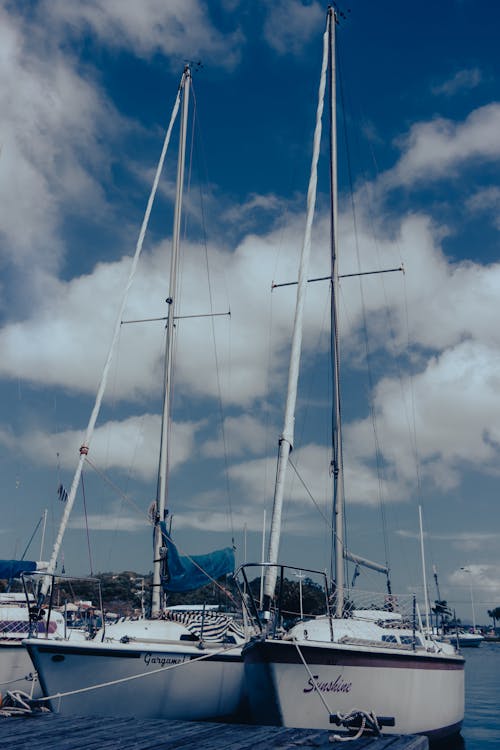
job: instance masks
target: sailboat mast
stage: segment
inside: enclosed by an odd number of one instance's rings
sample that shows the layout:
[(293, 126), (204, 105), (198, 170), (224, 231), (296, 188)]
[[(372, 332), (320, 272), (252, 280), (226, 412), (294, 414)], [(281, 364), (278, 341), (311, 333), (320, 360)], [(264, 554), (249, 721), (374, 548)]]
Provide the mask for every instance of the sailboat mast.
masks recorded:
[(166, 326), (166, 340), (164, 366), (164, 389), (159, 466), (158, 475), (156, 507), (156, 521), (154, 531), (153, 572), (152, 616), (160, 611), (162, 603), (161, 576), (163, 542), (159, 523), (165, 519), (166, 514), (168, 490), (169, 450), (169, 437), (171, 409), (175, 313), (177, 293), (183, 191), (184, 185), (185, 162), (191, 71), (188, 64), (184, 70), (179, 89), (183, 90), (179, 142), (176, 189), (170, 274), (168, 304), (168, 314)]
[(142, 251), (143, 243), (148, 225), (172, 131), (177, 115), (179, 107), (181, 86), (179, 86), (170, 121), (164, 140), (153, 183), (150, 193), (125, 288), (123, 293), (119, 310), (116, 319), (111, 343), (102, 373), (94, 404), (87, 427), (84, 441), (79, 451), (79, 458), (63, 513), (47, 570), (40, 587), (39, 598), (40, 604), (50, 588), (52, 576), (55, 572), (59, 553), (76, 497), (77, 490), (85, 461), (88, 454), (95, 427), (104, 396), (113, 357), (118, 343), (125, 307)]
[(321, 143), (322, 121), (328, 62), (328, 29), (331, 19), (329, 14), (327, 21), (327, 26), (323, 38), (323, 56), (314, 137), (313, 154), (308, 188), (306, 224), (299, 269), (294, 324), (293, 329), (283, 432), (280, 438), (271, 527), (268, 551), (268, 561), (271, 565), (266, 570), (264, 589), (263, 618), (267, 621), (270, 617), (270, 603), (275, 591), (277, 572), (276, 565), (278, 558), (285, 481), (289, 455), (293, 445), (295, 412), (302, 342), (304, 309), (307, 283), (307, 277), (311, 247), (312, 224), (315, 210), (317, 183), (317, 168)]
[(426, 626), (429, 631), (430, 626), (429, 617), (430, 609), (428, 595), (426, 571), (424, 540), (422, 513), (422, 508), (420, 504), (418, 508), (419, 516), (419, 527), (420, 539), (421, 559), (423, 583), (426, 620)]
[(332, 462), (333, 484), (333, 521), (332, 525), (333, 543), (332, 577), (336, 587), (336, 616), (342, 617), (344, 602), (344, 493), (341, 426), (340, 391), (339, 339), (338, 332), (338, 261), (337, 257), (338, 239), (338, 189), (337, 144), (336, 71), (335, 38), (336, 17), (334, 9), (330, 8), (329, 43), (329, 62), (330, 78), (329, 97), (330, 119), (330, 208), (331, 276), (331, 323), (330, 327), (333, 387), (332, 400)]

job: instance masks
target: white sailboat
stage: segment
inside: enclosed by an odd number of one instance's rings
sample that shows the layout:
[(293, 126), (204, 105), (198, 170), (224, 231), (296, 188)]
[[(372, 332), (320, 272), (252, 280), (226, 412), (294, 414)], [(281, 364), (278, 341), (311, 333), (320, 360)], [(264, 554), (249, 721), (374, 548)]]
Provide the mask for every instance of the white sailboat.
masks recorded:
[[(201, 586), (234, 568), (234, 555), (230, 548), (219, 552), (210, 571), (208, 556), (180, 558), (165, 528), (166, 503), (168, 484), (168, 443), (177, 289), (183, 185), (191, 70), (187, 65), (183, 74), (155, 181), (156, 186), (175, 115), (182, 100), (176, 194), (166, 336), (164, 392), (157, 499), (154, 511), (153, 592), (151, 618), (121, 622), (99, 630), (92, 639), (77, 644), (62, 640), (31, 638), (24, 641), (38, 673), (43, 692), (53, 710), (67, 714), (121, 716), (193, 720), (214, 720), (236, 715), (243, 702), (243, 665), (241, 654), (242, 635), (231, 618), (226, 618), (204, 609), (180, 612), (163, 608), (162, 591), (165, 580), (162, 569), (166, 559), (168, 567), (167, 585), (173, 590), (184, 590), (185, 578), (193, 574)], [(98, 406), (96, 402), (80, 457), (80, 469), (87, 453)], [(65, 516), (69, 515), (79, 479), (78, 468), (66, 503)], [(137, 259), (145, 228), (143, 224), (133, 266)], [(56, 542), (51, 562), (53, 572), (58, 551)], [(116, 323), (119, 328), (123, 306)], [(58, 539), (59, 543), (63, 533), (61, 528)]]
[[(23, 592), (0, 592), (0, 697), (10, 691), (19, 691), (34, 698), (40, 697), (41, 693), (33, 665), (22, 641), (28, 637), (30, 630), (30, 616), (29, 607), (37, 605), (33, 597), (29, 602)], [(28, 574), (46, 569), (47, 563), (22, 560), (0, 560), (0, 579), (11, 581), (18, 579), (24, 574)], [(52, 636), (64, 634), (64, 619), (61, 613), (53, 611), (48, 622), (44, 619), (38, 621), (35, 626), (40, 634)]]
[[(253, 720), (261, 724), (275, 724), (293, 727), (328, 728), (335, 724), (344, 732), (369, 725), (373, 730), (399, 734), (422, 733), (436, 737), (451, 735), (459, 731), (464, 714), (464, 660), (451, 645), (438, 643), (425, 636), (414, 600), (403, 610), (403, 598), (392, 596), (390, 590), (378, 606), (373, 596), (361, 610), (345, 581), (344, 568), (347, 560), (382, 571), (386, 568), (347, 552), (344, 539), (343, 468), (340, 411), (337, 321), (337, 216), (335, 94), (335, 27), (338, 20), (336, 11), (329, 8), (323, 42), (323, 58), (303, 248), (299, 272), (284, 427), (279, 443), (279, 452), (263, 601), (250, 603), (262, 632), (244, 647), (245, 676)], [(303, 618), (288, 628), (279, 602), (289, 566), (278, 565), (284, 485), (289, 454), (293, 444), (294, 413), (298, 381), (302, 334), (302, 322), (316, 188), (316, 175), (321, 136), (323, 104), (328, 68), (330, 68), (331, 146), (331, 168), (332, 268), (331, 272), (334, 397), (333, 468), (335, 575), (333, 595), (326, 586), (327, 613)], [(244, 597), (249, 589), (247, 572), (250, 566), (242, 566), (241, 571), (248, 584), (242, 590)], [(311, 579), (313, 571), (304, 571), (303, 575)]]

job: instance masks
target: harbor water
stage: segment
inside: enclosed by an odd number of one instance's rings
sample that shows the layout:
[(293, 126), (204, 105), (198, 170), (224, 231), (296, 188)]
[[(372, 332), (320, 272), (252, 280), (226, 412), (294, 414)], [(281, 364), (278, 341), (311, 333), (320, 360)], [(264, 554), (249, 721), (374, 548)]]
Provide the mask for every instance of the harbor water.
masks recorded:
[(465, 675), (465, 718), (460, 737), (444, 746), (438, 745), (436, 750), (500, 750), (500, 642), (487, 643), (483, 642), (479, 648), (469, 648), (463, 649), (462, 653), (466, 660)]

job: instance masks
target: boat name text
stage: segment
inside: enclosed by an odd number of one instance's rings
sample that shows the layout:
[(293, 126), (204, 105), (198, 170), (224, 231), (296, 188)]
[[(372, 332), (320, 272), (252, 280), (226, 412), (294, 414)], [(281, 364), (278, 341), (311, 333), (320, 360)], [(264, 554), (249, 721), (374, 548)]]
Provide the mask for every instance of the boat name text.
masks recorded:
[(351, 691), (352, 686), (352, 682), (345, 682), (340, 675), (333, 681), (323, 682), (319, 682), (319, 675), (313, 675), (308, 681), (308, 687), (304, 688), (303, 693), (309, 693), (317, 689), (319, 692), (348, 693)]
[(144, 661), (147, 666), (149, 665), (162, 667), (181, 663), (185, 661), (187, 657), (183, 656), (155, 654), (149, 652), (144, 655)]

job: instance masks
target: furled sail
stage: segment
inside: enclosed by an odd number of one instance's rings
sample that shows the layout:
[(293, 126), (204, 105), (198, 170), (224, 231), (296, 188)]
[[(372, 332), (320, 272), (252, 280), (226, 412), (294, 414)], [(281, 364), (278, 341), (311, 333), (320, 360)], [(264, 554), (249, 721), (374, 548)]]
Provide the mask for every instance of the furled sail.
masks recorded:
[(167, 531), (165, 523), (161, 521), (162, 538), (167, 549), (168, 571), (168, 580), (163, 581), (163, 587), (165, 591), (176, 593), (190, 591), (206, 585), (211, 581), (216, 580), (222, 576), (234, 572), (235, 561), (233, 548), (227, 547), (207, 554), (188, 557), (179, 555), (178, 551)]

